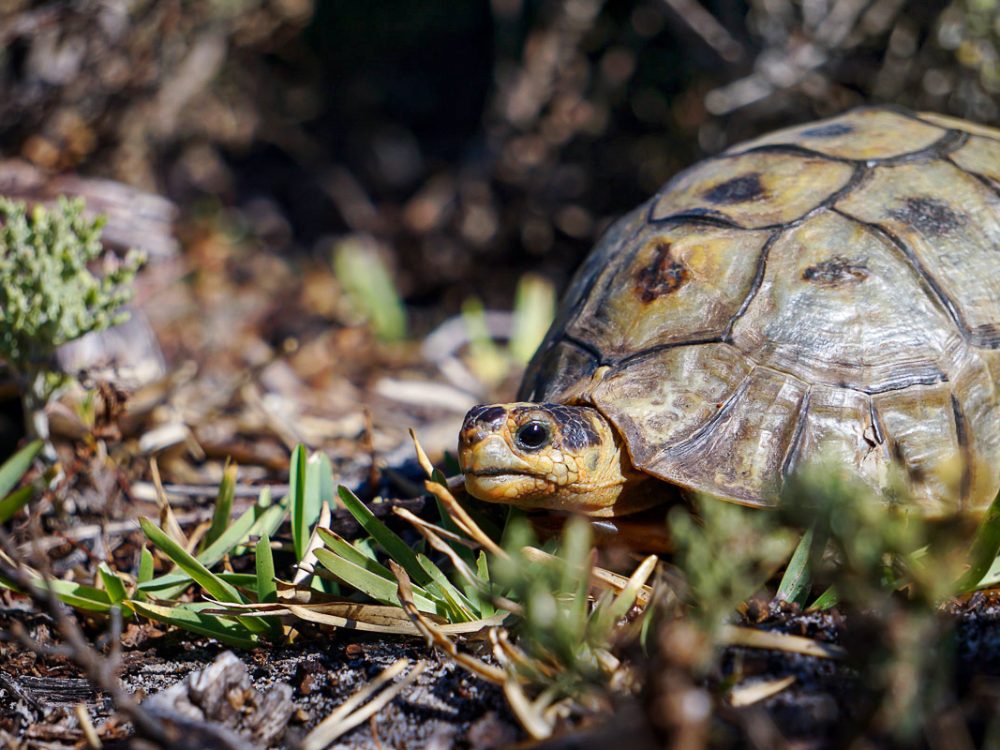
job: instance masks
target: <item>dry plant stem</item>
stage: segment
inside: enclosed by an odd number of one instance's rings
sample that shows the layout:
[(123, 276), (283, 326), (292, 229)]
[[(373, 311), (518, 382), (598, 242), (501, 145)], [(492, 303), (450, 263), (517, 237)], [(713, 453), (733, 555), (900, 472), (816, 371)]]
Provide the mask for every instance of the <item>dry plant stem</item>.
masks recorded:
[(434, 624), (419, 611), (413, 601), (411, 580), (405, 570), (394, 561), (389, 560), (389, 567), (397, 578), (398, 588), (398, 596), (404, 610), (416, 627), (424, 637), (429, 645), (438, 647), (461, 666), (488, 681), (502, 686), (508, 677), (504, 671), (491, 666), (480, 660), (460, 652), (452, 641), (447, 638)]
[(755, 682), (745, 685), (736, 685), (729, 691), (728, 698), (730, 705), (736, 708), (749, 706), (776, 695), (794, 684), (797, 679), (795, 675), (788, 675), (781, 678), (760, 682)]
[[(537, 708), (529, 698), (515, 677), (517, 671), (511, 664), (512, 658), (523, 661), (525, 657), (509, 641), (505, 632), (494, 629), (490, 633), (494, 656), (503, 667), (506, 677), (502, 685), (504, 693), (509, 705), (521, 724), (533, 739), (538, 740), (545, 739), (551, 735), (553, 726)], [(532, 665), (537, 669), (543, 665)]]
[[(591, 573), (592, 583), (602, 589), (610, 589), (620, 593), (629, 587), (631, 579), (621, 575), (596, 566), (591, 566)], [(526, 558), (534, 562), (548, 563), (558, 561), (556, 557), (537, 548), (528, 546), (521, 549)], [(636, 604), (645, 607), (651, 601), (653, 594), (653, 588), (647, 585), (642, 585), (636, 592)], [(639, 569), (645, 570), (651, 566), (654, 568), (659, 559), (652, 556), (653, 560), (645, 559)]]
[(725, 61), (731, 63), (738, 62), (744, 58), (745, 54), (743, 47), (726, 29), (718, 20), (695, 0), (664, 0), (665, 4), (672, 9), (683, 22)]
[(847, 651), (841, 646), (804, 637), (740, 626), (723, 625), (719, 633), (719, 641), (721, 645), (777, 650), (817, 657), (841, 660), (847, 657)]
[(322, 750), (346, 732), (372, 717), (416, 679), (426, 666), (423, 662), (418, 662), (405, 678), (386, 690), (380, 695), (364, 705), (375, 693), (405, 670), (409, 663), (406, 659), (400, 659), (384, 670), (370, 682), (356, 692), (332, 712), (309, 733), (301, 744), (302, 750)]
[[(42, 592), (17, 565), (8, 563), (6, 559), (0, 558), (0, 573), (11, 581), (37, 604), (48, 611), (66, 645), (58, 653), (72, 660), (84, 673), (89, 681), (109, 696), (116, 708), (130, 719), (139, 734), (166, 747), (181, 747), (180, 738), (176, 737), (159, 721), (146, 712), (123, 687), (116, 674), (120, 664), (121, 612), (118, 607), (111, 608), (110, 617), (110, 639), (112, 644), (109, 656), (105, 658), (88, 643), (76, 621), (69, 615), (48, 584), (52, 577), (45, 564), (40, 571), (47, 586)], [(16, 560), (12, 540), (4, 530), (0, 528), (0, 547), (10, 560)], [(52, 651), (25, 638), (25, 646), (40, 654), (52, 653)], [(33, 536), (37, 536), (37, 528), (32, 528)], [(43, 561), (47, 561), (46, 557), (40, 556)]]
[(477, 542), (485, 549), (493, 555), (504, 558), (508, 557), (507, 553), (501, 548), (486, 534), (478, 526), (457, 501), (448, 489), (437, 482), (427, 481), (425, 485), (428, 491), (436, 497), (445, 506), (454, 522), (469, 536)]

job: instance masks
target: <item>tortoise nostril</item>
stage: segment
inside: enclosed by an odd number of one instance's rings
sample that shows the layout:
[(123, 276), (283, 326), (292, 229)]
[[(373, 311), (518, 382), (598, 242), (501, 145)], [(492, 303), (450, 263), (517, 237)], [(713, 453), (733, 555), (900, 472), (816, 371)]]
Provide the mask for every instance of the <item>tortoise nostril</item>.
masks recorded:
[(465, 420), (464, 429), (477, 428), (496, 429), (505, 423), (507, 415), (506, 411), (503, 407), (497, 406), (477, 406), (468, 412)]

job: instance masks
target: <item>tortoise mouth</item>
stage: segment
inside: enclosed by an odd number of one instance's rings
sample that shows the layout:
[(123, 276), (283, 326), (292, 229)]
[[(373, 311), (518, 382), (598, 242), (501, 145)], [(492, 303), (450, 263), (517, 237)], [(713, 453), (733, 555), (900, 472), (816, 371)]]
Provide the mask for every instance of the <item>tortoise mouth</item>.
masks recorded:
[(542, 476), (533, 472), (514, 469), (503, 467), (494, 467), (492, 468), (484, 468), (473, 470), (468, 470), (463, 473), (467, 476), (473, 476), (479, 478), (490, 478), (514, 476), (535, 477)]

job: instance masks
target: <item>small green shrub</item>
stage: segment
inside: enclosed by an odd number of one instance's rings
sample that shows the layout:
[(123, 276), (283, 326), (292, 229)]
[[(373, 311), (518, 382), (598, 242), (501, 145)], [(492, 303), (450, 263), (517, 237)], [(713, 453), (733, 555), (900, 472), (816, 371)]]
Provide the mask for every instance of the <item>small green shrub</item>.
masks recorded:
[(0, 197), (0, 353), (22, 382), (29, 425), (41, 438), (46, 436), (37, 415), (46, 402), (66, 379), (55, 371), (54, 356), (58, 346), (120, 322), (127, 316), (120, 309), (132, 297), (132, 281), (145, 256), (137, 251), (130, 251), (124, 260), (112, 266), (101, 276), (90, 270), (103, 254), (100, 238), (104, 218), (89, 219), (84, 215), (84, 201), (61, 198), (53, 210), (38, 205), (29, 211), (23, 203)]

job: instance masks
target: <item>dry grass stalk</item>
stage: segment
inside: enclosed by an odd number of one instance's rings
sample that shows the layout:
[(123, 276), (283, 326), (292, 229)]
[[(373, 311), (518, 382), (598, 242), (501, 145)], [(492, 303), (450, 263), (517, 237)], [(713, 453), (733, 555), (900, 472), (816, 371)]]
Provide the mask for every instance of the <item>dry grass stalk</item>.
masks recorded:
[(448, 638), (443, 629), (419, 611), (413, 601), (410, 578), (402, 567), (390, 560), (388, 564), (398, 581), (398, 595), (403, 608), (414, 624), (430, 645), (436, 646), (462, 667), (494, 684), (503, 685), (507, 678), (506, 672), (459, 651), (455, 643)]
[(425, 668), (425, 662), (418, 662), (403, 679), (382, 691), (380, 695), (368, 702), (376, 693), (402, 673), (411, 664), (405, 659), (400, 659), (382, 672), (370, 682), (351, 696), (313, 729), (305, 738), (300, 746), (304, 750), (323, 750), (345, 733), (372, 717), (417, 679)]

